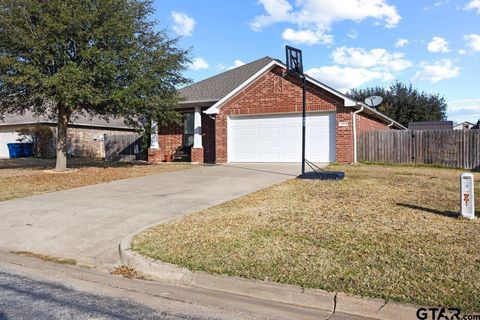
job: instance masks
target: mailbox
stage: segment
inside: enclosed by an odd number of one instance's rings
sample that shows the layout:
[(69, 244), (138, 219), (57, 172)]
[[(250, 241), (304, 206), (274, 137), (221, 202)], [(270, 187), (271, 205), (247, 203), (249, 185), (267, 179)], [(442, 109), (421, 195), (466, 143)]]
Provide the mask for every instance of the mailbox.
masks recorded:
[(474, 178), (473, 174), (468, 173), (464, 173), (460, 175), (461, 191), (461, 215), (465, 218), (471, 219), (475, 218), (474, 194)]

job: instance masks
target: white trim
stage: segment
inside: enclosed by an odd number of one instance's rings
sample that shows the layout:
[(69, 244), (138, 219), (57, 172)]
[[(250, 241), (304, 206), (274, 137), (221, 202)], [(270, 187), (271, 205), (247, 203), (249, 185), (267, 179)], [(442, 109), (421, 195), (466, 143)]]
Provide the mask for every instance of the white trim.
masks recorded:
[(201, 115), (202, 117), (201, 111), (201, 107), (195, 107), (194, 118), (194, 143), (193, 148), (203, 148), (202, 139), (202, 128)]
[(232, 116), (227, 116), (227, 133), (226, 131), (227, 137), (227, 163), (230, 163), (231, 155), (231, 149), (232, 142), (231, 134), (231, 128)]
[(159, 144), (158, 129), (158, 125), (157, 121), (152, 120), (151, 123), (150, 137), (151, 141), (150, 146), (151, 149), (160, 149)]
[[(287, 115), (296, 115), (301, 114), (301, 111), (289, 111), (287, 112), (268, 112), (262, 113), (244, 114), (230, 115), (227, 117), (232, 118), (245, 118), (259, 116), (280, 115), (278, 116)], [(336, 109), (331, 109), (329, 110), (316, 110), (306, 111), (307, 118), (309, 114), (327, 113), (337, 113)]]

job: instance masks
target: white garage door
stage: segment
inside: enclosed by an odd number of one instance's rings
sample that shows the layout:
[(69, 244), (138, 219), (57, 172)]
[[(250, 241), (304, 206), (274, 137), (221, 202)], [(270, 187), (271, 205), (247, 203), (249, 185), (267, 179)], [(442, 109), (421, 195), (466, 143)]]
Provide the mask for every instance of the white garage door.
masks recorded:
[[(301, 141), (302, 119), (300, 114), (288, 115), (251, 116), (243, 117), (228, 117), (228, 162), (301, 162)], [(312, 113), (307, 115), (306, 146), (306, 159), (315, 162), (334, 162), (336, 157), (335, 148), (335, 113)]]

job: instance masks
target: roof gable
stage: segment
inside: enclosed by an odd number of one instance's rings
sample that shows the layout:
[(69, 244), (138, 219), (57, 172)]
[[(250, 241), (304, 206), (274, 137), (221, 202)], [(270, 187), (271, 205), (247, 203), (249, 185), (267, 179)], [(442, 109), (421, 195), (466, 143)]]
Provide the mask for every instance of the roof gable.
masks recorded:
[(188, 86), (179, 90), (180, 95), (185, 99), (181, 103), (189, 103), (203, 101), (209, 101), (214, 102), (219, 101), (242, 84), (256, 73), (274, 60), (268, 56), (252, 62), (228, 71), (219, 74), (201, 81)]

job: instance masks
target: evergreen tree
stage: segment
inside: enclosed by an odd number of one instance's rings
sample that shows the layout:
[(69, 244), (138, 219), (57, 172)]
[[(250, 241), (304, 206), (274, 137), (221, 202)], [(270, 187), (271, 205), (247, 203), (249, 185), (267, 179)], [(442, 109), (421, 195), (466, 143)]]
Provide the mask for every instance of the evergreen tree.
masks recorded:
[(380, 96), (384, 99), (383, 103), (378, 108), (381, 112), (405, 126), (410, 122), (419, 121), (440, 121), (446, 119), (447, 104), (443, 96), (421, 92), (413, 88), (411, 84), (408, 86), (399, 82), (396, 82), (387, 89), (380, 87), (376, 87), (361, 89), (354, 89), (347, 93), (352, 99), (363, 102), (367, 97), (375, 95)]
[(164, 32), (155, 31), (155, 23), (149, 19), (153, 11), (151, 0), (50, 0), (46, 1), (30, 0), (0, 0), (0, 113), (23, 113), (29, 109), (38, 115), (45, 114), (57, 120), (57, 154), (56, 171), (66, 170), (67, 130), (69, 121), (78, 116), (97, 116), (107, 120), (111, 117), (124, 117), (128, 123), (141, 127), (151, 119), (162, 121), (172, 120), (177, 116), (173, 109), (178, 101), (177, 87), (188, 82), (182, 75), (188, 61), (188, 52), (177, 47), (177, 39), (169, 39)]

